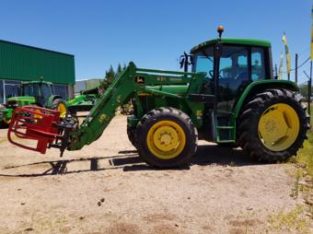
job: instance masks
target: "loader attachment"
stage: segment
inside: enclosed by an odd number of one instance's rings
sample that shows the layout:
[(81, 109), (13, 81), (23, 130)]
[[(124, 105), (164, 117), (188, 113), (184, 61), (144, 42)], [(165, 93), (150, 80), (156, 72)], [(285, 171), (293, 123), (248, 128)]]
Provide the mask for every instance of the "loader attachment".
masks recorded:
[[(60, 118), (59, 112), (34, 106), (27, 106), (16, 108), (8, 132), (8, 137), (10, 142), (20, 147), (36, 151), (44, 154), (47, 148), (53, 147), (60, 149), (62, 155), (65, 149), (70, 151), (79, 150), (84, 146), (90, 144), (99, 138), (114, 116), (118, 107), (129, 102), (135, 95), (148, 94), (152, 96), (165, 97), (175, 100), (179, 100), (183, 102), (184, 94), (172, 93), (170, 88), (167, 89), (166, 86), (176, 87), (177, 85), (184, 86), (184, 93), (188, 92), (197, 93), (201, 86), (203, 78), (202, 74), (144, 69), (136, 68), (135, 64), (131, 62), (127, 68), (116, 76), (111, 84), (97, 101), (88, 115), (80, 125), (74, 115), (64, 118)], [(30, 146), (25, 143), (24, 139), (35, 142), (36, 146)], [(20, 137), (23, 141), (17, 141)]]
[[(62, 137), (58, 124), (61, 122), (60, 113), (57, 111), (43, 108), (36, 106), (23, 106), (15, 109), (8, 131), (8, 138), (11, 143), (20, 147), (31, 150), (40, 152), (40, 153), (44, 154), (49, 146), (55, 141)], [(23, 139), (22, 141), (19, 139)]]

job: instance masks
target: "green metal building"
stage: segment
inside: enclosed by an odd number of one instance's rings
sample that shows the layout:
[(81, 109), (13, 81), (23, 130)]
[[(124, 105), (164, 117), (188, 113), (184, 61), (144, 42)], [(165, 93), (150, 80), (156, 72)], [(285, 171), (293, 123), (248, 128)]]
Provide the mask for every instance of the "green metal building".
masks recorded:
[(0, 41), (0, 104), (5, 102), (8, 97), (17, 96), (19, 92), (19, 86), (22, 81), (33, 81), (42, 79), (42, 80), (54, 83), (56, 93), (60, 95), (64, 98), (72, 97), (74, 93), (75, 76), (74, 57), (73, 55), (58, 52), (34, 47), (1, 40)]

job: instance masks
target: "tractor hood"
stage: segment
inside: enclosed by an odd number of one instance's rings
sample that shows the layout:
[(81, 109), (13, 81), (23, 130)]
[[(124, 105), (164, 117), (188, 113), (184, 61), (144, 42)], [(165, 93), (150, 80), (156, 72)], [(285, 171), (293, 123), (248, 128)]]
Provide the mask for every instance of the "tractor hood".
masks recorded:
[(36, 102), (35, 98), (31, 96), (19, 96), (17, 97), (12, 97), (7, 99), (7, 106), (21, 106), (33, 104)]

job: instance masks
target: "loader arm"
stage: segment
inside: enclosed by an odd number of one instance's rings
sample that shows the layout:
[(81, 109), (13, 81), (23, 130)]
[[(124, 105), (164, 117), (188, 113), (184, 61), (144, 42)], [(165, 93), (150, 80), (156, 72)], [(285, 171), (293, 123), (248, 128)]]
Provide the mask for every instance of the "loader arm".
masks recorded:
[[(193, 83), (202, 82), (202, 77), (192, 73), (161, 71), (136, 68), (135, 64), (131, 62), (125, 71), (116, 77), (113, 82), (98, 101), (96, 105), (91, 109), (90, 113), (78, 129), (71, 132), (69, 136), (69, 143), (67, 149), (71, 151), (81, 149), (84, 145), (88, 145), (99, 138), (114, 116), (117, 108), (122, 105), (128, 103), (131, 98), (137, 93), (150, 93), (154, 95), (170, 96), (176, 98), (184, 98), (180, 95), (177, 95), (170, 92), (160, 91), (153, 88), (158, 85), (183, 85), (187, 86), (191, 92), (197, 92), (200, 90), (192, 90), (192, 87), (200, 87), (200, 85)], [(192, 77), (196, 77), (195, 78), (192, 83)]]
[[(136, 95), (146, 94), (164, 97), (176, 98), (186, 102), (186, 97), (190, 94), (199, 93), (202, 86), (203, 78), (203, 74), (199, 73), (191, 73), (145, 69), (137, 68), (132, 61), (127, 68), (115, 78), (113, 82), (107, 89), (103, 95), (97, 100), (96, 104), (91, 110), (89, 114), (80, 126), (74, 116), (60, 119), (59, 112), (33, 106), (25, 106), (20, 108), (16, 108), (8, 132), (8, 138), (11, 143), (24, 148), (40, 152), (44, 154), (48, 147), (60, 148), (61, 157), (65, 149), (72, 151), (81, 149), (85, 145), (90, 144), (99, 138), (114, 116), (117, 108), (122, 105), (128, 103), (130, 99)], [(29, 147), (18, 142), (12, 136), (14, 133), (17, 138), (20, 138), (37, 141), (36, 147)], [(176, 87), (177, 93), (171, 91), (170, 87)]]
[(108, 125), (112, 119), (115, 115), (116, 110), (121, 104), (127, 103), (136, 90), (136, 86), (132, 79), (135, 72), (135, 66), (131, 64), (128, 68), (119, 75), (108, 88), (103, 95), (98, 101), (96, 105), (91, 109), (90, 113), (83, 122), (79, 128), (74, 131), (70, 133), (70, 139), (68, 147), (68, 150), (77, 150), (81, 149), (84, 145), (89, 144), (98, 139), (102, 134), (104, 130)]

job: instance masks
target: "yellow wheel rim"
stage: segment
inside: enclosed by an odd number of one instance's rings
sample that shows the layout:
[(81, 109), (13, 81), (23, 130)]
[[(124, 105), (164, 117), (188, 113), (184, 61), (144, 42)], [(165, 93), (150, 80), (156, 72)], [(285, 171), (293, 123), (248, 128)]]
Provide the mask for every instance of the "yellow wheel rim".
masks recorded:
[(60, 113), (60, 118), (65, 118), (67, 113), (67, 111), (66, 107), (64, 103), (59, 103), (57, 107), (57, 111), (61, 112)]
[(156, 123), (149, 129), (146, 140), (149, 151), (159, 159), (167, 160), (172, 159), (178, 156), (183, 150), (186, 144), (186, 137), (185, 133), (183, 129), (180, 125), (173, 121), (169, 120), (163, 120)]
[(294, 109), (289, 105), (281, 103), (270, 106), (265, 112), (263, 112), (258, 124), (258, 130), (259, 136), (264, 146), (270, 150), (275, 151), (282, 151), (288, 149), (296, 140), (298, 136), (300, 129), (300, 123), (298, 115)]

